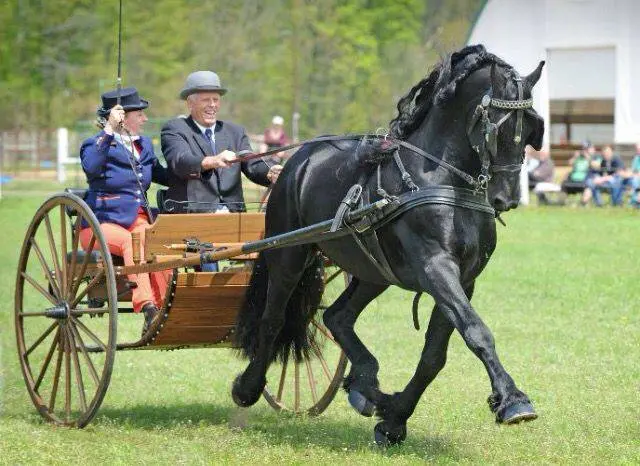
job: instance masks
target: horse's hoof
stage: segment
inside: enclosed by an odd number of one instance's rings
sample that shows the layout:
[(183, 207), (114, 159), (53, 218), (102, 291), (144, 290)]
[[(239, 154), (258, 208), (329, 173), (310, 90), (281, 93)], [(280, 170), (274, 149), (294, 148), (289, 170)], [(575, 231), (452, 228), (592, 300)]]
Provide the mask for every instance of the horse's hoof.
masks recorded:
[(241, 384), (240, 380), (242, 375), (238, 375), (234, 380), (232, 387), (232, 398), (235, 404), (240, 407), (246, 407), (251, 406), (256, 403), (259, 397), (247, 398), (243, 398), (241, 395)]
[(355, 390), (350, 390), (348, 394), (348, 400), (352, 407), (360, 414), (366, 417), (371, 417), (375, 410), (375, 405), (371, 402), (359, 392)]
[(525, 421), (530, 421), (535, 419), (538, 417), (533, 406), (530, 402), (517, 402), (505, 408), (505, 409), (498, 413), (496, 418), (498, 423), (507, 424), (516, 424)]
[(401, 444), (406, 439), (406, 426), (401, 426), (394, 429), (390, 429), (385, 426), (385, 422), (384, 421), (377, 424), (374, 429), (374, 438), (377, 445), (384, 447), (388, 447)]

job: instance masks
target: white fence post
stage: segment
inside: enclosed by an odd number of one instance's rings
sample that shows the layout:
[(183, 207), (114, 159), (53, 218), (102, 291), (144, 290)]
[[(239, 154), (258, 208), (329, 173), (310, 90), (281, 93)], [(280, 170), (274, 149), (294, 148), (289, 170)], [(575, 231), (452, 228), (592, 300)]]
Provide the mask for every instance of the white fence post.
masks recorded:
[(57, 128), (57, 176), (58, 182), (62, 183), (66, 181), (66, 177), (65, 164), (69, 157), (69, 137), (67, 128)]

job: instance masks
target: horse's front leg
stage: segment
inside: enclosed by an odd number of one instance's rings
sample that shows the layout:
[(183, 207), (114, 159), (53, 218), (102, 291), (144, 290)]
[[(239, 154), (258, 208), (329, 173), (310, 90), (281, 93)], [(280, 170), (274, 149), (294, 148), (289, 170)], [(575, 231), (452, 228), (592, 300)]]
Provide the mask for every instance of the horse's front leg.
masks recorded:
[(425, 344), (415, 373), (403, 391), (390, 395), (381, 395), (376, 405), (376, 414), (382, 421), (376, 425), (374, 432), (376, 442), (381, 445), (392, 445), (401, 443), (406, 438), (406, 422), (413, 413), (424, 391), (446, 364), (446, 355), (449, 341), (454, 328), (448, 318), (442, 313), (440, 308), (436, 305), (432, 312), (425, 338)]
[(528, 397), (517, 388), (513, 380), (503, 367), (496, 352), (494, 339), (490, 331), (473, 308), (460, 282), (460, 271), (458, 266), (452, 258), (445, 254), (441, 254), (428, 261), (420, 278), (421, 285), (433, 296), (439, 308), (452, 325), (459, 331), (469, 349), (482, 361), (488, 373), (492, 388), (492, 394), (489, 398), (489, 404), (496, 417), (496, 421), (500, 423), (513, 423), (525, 420), (535, 419), (537, 415)]
[(379, 285), (361, 281), (354, 277), (347, 288), (335, 302), (325, 311), (323, 321), (347, 356), (351, 363), (351, 369), (344, 383), (344, 388), (348, 393), (349, 402), (356, 411), (365, 416), (373, 415), (376, 400), (379, 396), (377, 375), (379, 368), (377, 360), (369, 351), (356, 334), (354, 330), (354, 325), (358, 317), (366, 305), (386, 289), (388, 285)]

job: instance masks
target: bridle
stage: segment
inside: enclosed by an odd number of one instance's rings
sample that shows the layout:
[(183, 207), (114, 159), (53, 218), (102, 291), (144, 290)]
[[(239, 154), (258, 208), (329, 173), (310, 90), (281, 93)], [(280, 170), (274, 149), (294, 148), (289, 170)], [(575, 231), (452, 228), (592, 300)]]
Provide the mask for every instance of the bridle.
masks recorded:
[[(518, 100), (505, 100), (492, 97), (492, 89), (482, 97), (481, 103), (477, 105), (470, 121), (467, 131), (467, 135), (473, 149), (479, 156), (481, 163), (481, 172), (476, 181), (475, 189), (479, 191), (486, 191), (493, 173), (502, 172), (512, 173), (521, 171), (523, 160), (514, 164), (492, 164), (491, 160), (496, 158), (498, 136), (500, 127), (516, 112), (516, 127), (513, 142), (519, 144), (522, 138), (524, 111), (533, 108), (533, 99), (524, 99), (522, 77), (512, 68), (513, 77), (516, 83), (518, 91)], [(493, 123), (489, 117), (489, 108), (509, 110), (497, 123)], [(474, 133), (479, 123), (481, 127), (481, 138), (476, 137)]]

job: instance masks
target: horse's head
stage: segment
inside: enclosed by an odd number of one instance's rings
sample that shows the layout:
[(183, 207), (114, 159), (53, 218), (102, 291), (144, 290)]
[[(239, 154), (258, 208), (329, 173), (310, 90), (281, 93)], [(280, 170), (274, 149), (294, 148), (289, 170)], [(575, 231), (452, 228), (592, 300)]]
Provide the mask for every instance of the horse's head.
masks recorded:
[(491, 65), (488, 75), (489, 87), (474, 100), (469, 110), (467, 122), (467, 135), (470, 145), (480, 158), (481, 170), (479, 180), (486, 189), (488, 200), (498, 212), (504, 211), (517, 207), (520, 197), (520, 174), (524, 157), (525, 146), (530, 145), (537, 150), (541, 148), (544, 129), (544, 121), (532, 108), (531, 90), (539, 79), (544, 62), (540, 62), (537, 68), (528, 76), (521, 78), (514, 69), (495, 63)]
[(520, 194), (519, 176), (524, 156), (524, 148), (528, 144), (539, 150), (544, 130), (543, 120), (532, 108), (531, 91), (540, 77), (544, 61), (529, 75), (523, 78), (508, 64), (479, 45), (473, 45), (452, 54), (435, 67), (429, 75), (413, 87), (398, 103), (398, 115), (390, 124), (391, 134), (400, 139), (405, 139), (433, 154), (437, 154), (464, 173), (451, 174), (452, 181), (445, 179), (438, 182), (455, 182), (461, 178), (476, 191), (486, 192), (488, 200), (498, 212), (517, 207)]

